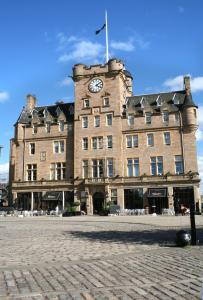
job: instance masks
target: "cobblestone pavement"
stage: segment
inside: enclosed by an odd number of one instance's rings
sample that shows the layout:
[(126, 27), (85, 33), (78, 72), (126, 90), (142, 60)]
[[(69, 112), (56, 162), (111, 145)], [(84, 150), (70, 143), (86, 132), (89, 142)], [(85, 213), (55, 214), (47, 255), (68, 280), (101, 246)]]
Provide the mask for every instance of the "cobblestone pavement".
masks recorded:
[(203, 216), (197, 216), (196, 220), (198, 231), (199, 245), (194, 247), (177, 248), (174, 244), (174, 240), (177, 230), (189, 227), (189, 217), (162, 216), (158, 217), (145, 216), (117, 217), (85, 217), (64, 218), (50, 217), (29, 217), (25, 218), (5, 217), (0, 217), (0, 299), (10, 300), (17, 299), (75, 300), (97, 300), (160, 299), (164, 300), (171, 299), (202, 299), (203, 271)]

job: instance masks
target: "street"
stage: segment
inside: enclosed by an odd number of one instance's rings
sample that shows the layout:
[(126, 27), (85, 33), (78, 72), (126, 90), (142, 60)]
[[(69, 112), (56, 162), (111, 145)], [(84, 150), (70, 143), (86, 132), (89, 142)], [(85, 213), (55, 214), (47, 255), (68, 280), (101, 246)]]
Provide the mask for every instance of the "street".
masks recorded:
[(36, 299), (63, 300), (75, 299), (80, 300), (109, 299), (113, 300), (120, 299), (126, 300), (131, 299), (160, 299), (164, 300), (171, 299), (201, 299), (203, 280), (203, 216), (196, 216), (197, 234), (200, 242), (197, 246), (181, 248), (175, 246), (174, 241), (176, 232), (181, 229), (189, 229), (190, 221), (189, 216), (125, 216), (102, 217), (92, 216), (84, 216), (63, 218), (49, 216), (45, 217), (29, 217), (25, 218), (9, 217), (0, 217), (0, 299), (6, 300), (15, 299)]

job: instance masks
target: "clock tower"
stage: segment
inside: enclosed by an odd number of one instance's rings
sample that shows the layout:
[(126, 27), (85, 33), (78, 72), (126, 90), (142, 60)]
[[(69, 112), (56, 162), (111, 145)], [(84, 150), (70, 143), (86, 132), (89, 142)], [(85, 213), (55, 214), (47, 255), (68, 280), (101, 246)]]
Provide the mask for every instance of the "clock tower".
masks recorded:
[[(127, 97), (132, 95), (132, 77), (130, 73), (125, 70), (123, 62), (117, 59), (111, 59), (105, 64), (87, 66), (83, 64), (76, 64), (73, 68), (73, 78), (75, 86), (74, 138), (74, 172), (75, 200), (83, 202), (86, 207), (87, 213), (92, 214), (97, 212), (108, 201), (109, 193), (109, 182), (116, 176), (123, 176), (122, 171), (122, 120), (123, 106)], [(96, 194), (97, 200), (93, 199)]]

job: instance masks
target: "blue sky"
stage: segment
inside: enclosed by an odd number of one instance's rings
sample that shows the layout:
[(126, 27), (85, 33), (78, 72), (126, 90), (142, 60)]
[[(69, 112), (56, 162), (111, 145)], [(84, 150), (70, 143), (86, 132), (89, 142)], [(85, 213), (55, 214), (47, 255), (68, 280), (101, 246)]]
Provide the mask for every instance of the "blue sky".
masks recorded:
[(197, 135), (198, 157), (200, 172), (203, 177), (203, 37), (202, 33), (203, 23), (202, 15), (203, 7), (203, 1), (199, 0), (190, 1), (176, 0), (147, 0), (137, 1), (131, 0), (119, 1), (107, 0), (97, 1), (89, 0), (83, 1), (51, 0), (31, 0), (0, 0), (0, 117), (0, 142), (4, 147), (0, 160), (0, 173), (3, 174), (7, 169), (9, 157), (9, 140), (13, 135), (13, 125), (17, 119), (22, 108), (25, 103), (25, 98), (28, 93), (35, 94), (38, 100), (38, 105), (52, 104), (59, 100), (74, 101), (73, 85), (69, 77), (71, 73), (73, 64), (81, 62), (88, 64), (105, 63), (105, 36), (104, 31), (96, 36), (94, 31), (104, 25), (104, 10), (108, 10), (110, 56), (123, 59), (127, 69), (134, 75), (134, 94), (148, 93), (182, 88), (182, 76), (189, 73), (192, 77), (193, 98), (199, 107), (199, 130)]

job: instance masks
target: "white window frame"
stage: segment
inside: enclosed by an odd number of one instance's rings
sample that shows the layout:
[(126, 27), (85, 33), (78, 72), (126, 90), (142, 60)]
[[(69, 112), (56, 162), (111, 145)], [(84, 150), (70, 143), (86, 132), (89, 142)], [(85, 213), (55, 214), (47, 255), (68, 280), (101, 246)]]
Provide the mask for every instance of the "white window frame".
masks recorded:
[(152, 133), (148, 134), (147, 135), (147, 146), (149, 147), (153, 147), (154, 145), (154, 134)]
[(45, 129), (46, 133), (50, 133), (51, 131), (51, 122), (49, 121), (48, 120), (45, 124)]
[[(35, 154), (36, 146), (35, 148), (35, 143), (29, 143), (29, 153), (30, 155), (34, 155)], [(34, 149), (33, 147), (34, 145)], [(33, 152), (35, 153), (32, 153)]]
[(88, 118), (89, 117), (86, 116), (82, 117), (82, 128), (88, 128)]
[[(154, 176), (163, 175), (164, 171), (163, 161), (163, 157), (161, 156), (154, 157), (156, 156), (152, 157), (150, 157), (150, 165), (151, 175)], [(152, 167), (152, 163), (155, 167), (155, 174), (153, 174), (152, 169), (153, 169)], [(159, 168), (161, 164), (162, 168), (162, 172), (160, 172)], [(153, 163), (152, 161), (153, 159)]]
[[(92, 162), (92, 178), (100, 178), (104, 177), (104, 168), (105, 168), (104, 164), (104, 160), (102, 159), (93, 159)], [(94, 176), (94, 169), (96, 166), (96, 175), (98, 176)], [(100, 169), (102, 166), (102, 171), (103, 171), (101, 174)], [(94, 162), (96, 162), (95, 166), (94, 163)], [(99, 175), (102, 174), (101, 176)]]
[(163, 111), (162, 114), (162, 119), (164, 123), (168, 123), (169, 121), (169, 112), (167, 111)]
[(94, 119), (94, 127), (100, 127), (100, 116), (95, 116)]
[[(112, 126), (113, 122), (113, 115), (111, 114), (107, 114), (106, 117), (106, 126)], [(109, 117), (110, 117), (110, 118), (109, 119)]]
[[(165, 132), (163, 133), (164, 139), (164, 144), (167, 145), (171, 145), (171, 137), (170, 132)], [(168, 138), (167, 136), (168, 134)]]
[(107, 147), (108, 149), (112, 149), (113, 147), (113, 136), (111, 135), (109, 136), (107, 136)]
[(64, 120), (59, 120), (58, 123), (59, 128), (59, 132), (64, 132), (65, 127), (65, 123)]
[[(175, 174), (179, 175), (177, 174), (183, 174), (184, 170), (183, 161), (183, 156), (181, 155), (175, 155), (175, 159), (174, 157), (175, 163)], [(181, 167), (182, 171), (181, 172), (177, 172), (177, 163), (181, 163)]]
[[(60, 140), (62, 141), (54, 141), (53, 144), (53, 153), (56, 154), (60, 154), (65, 152), (65, 144), (64, 140)], [(56, 147), (58, 146), (58, 151), (56, 151), (57, 148)]]
[(147, 124), (151, 124), (152, 120), (152, 116), (151, 112), (146, 112), (145, 115), (145, 123)]
[(83, 178), (88, 178), (88, 168), (89, 170), (88, 165), (88, 160), (83, 160), (82, 163), (82, 174)]
[[(114, 169), (113, 162), (113, 158), (108, 158), (107, 161), (107, 177), (108, 177), (112, 178), (114, 175)], [(111, 168), (111, 172), (110, 170)]]
[(134, 115), (130, 114), (128, 116), (128, 120), (127, 118), (128, 122), (129, 127), (130, 126), (134, 126), (135, 121), (134, 123), (135, 120), (134, 119)]
[[(27, 181), (37, 181), (37, 164), (27, 164), (26, 169), (27, 172), (26, 173), (27, 179), (26, 177)], [(30, 172), (30, 176), (29, 175)], [(30, 179), (28, 178), (30, 177)]]
[(103, 137), (101, 136), (97, 136), (99, 137), (92, 137), (92, 149), (96, 150), (99, 149), (103, 149)]
[(109, 107), (110, 106), (109, 103), (109, 97), (104, 97), (103, 100), (103, 106), (105, 107)]
[(126, 147), (129, 148), (137, 148), (138, 146), (138, 136), (137, 134), (135, 135), (126, 135)]
[[(140, 165), (139, 158), (128, 158), (127, 161), (127, 176), (130, 177), (138, 177), (140, 173)], [(129, 169), (130, 165), (132, 169), (132, 174), (130, 174)], [(137, 170), (136, 166), (137, 167), (138, 165), (138, 174), (136, 174), (135, 169)], [(129, 162), (131, 161), (132, 163)]]
[(85, 108), (89, 108), (90, 106), (90, 100), (87, 98), (83, 100), (83, 107)]
[(82, 140), (82, 149), (84, 150), (88, 150), (88, 137), (84, 137)]
[(56, 163), (51, 163), (50, 166), (50, 180), (59, 180), (59, 181), (67, 179), (66, 178), (66, 163), (64, 162), (54, 162)]

